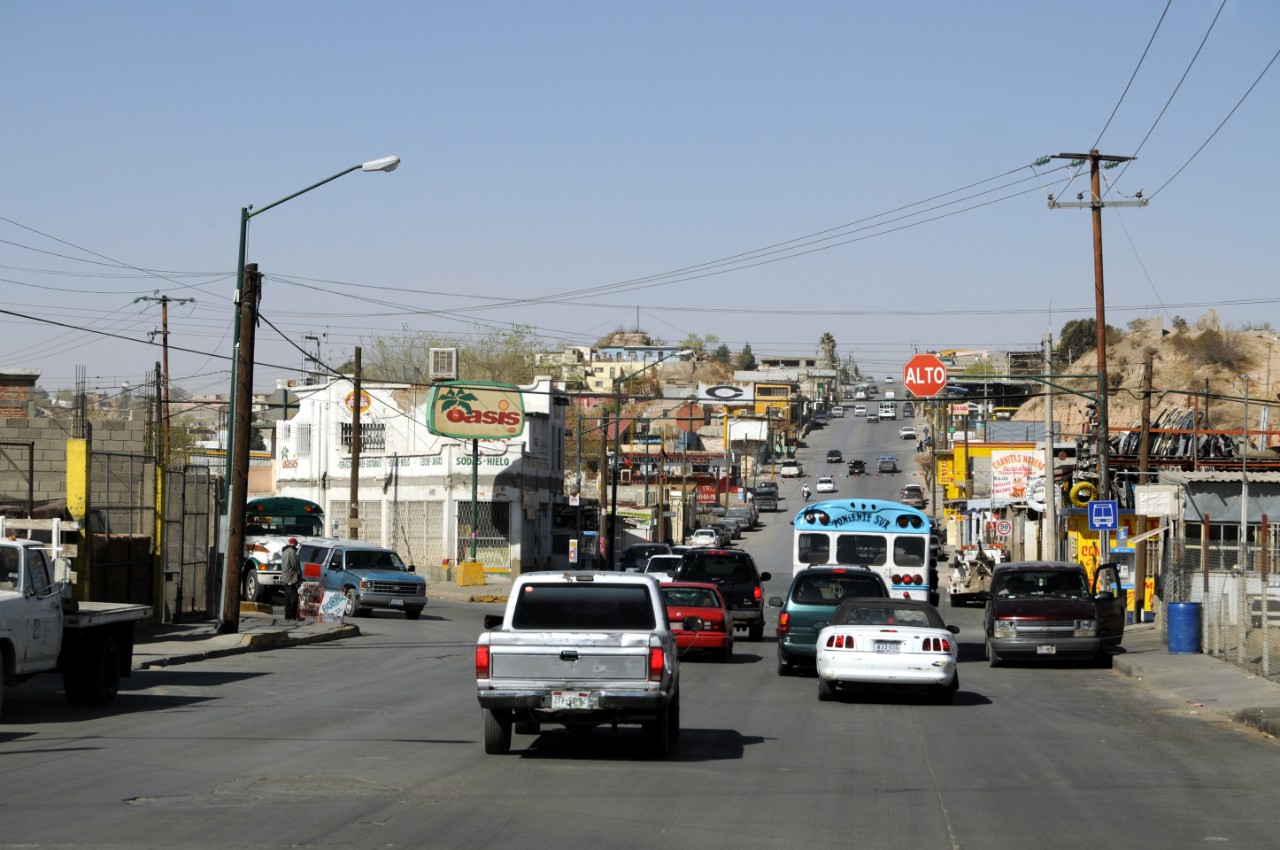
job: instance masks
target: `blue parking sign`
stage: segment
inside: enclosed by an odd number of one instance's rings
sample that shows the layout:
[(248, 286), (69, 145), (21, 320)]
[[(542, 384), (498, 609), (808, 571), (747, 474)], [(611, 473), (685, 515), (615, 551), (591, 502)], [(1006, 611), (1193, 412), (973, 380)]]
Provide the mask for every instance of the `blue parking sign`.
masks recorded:
[(1119, 528), (1119, 515), (1118, 500), (1096, 500), (1088, 503), (1088, 515), (1089, 531), (1113, 531)]

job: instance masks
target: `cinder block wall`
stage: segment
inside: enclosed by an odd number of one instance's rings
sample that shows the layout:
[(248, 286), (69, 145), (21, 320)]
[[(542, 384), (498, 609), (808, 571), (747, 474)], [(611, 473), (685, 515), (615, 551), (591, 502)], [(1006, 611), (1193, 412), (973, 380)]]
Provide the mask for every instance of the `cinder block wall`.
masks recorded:
[[(66, 441), (72, 434), (73, 423), (70, 419), (24, 418), (1, 418), (0, 423), (0, 441), (34, 441), (34, 497), (37, 502), (65, 499), (66, 495)], [(93, 450), (141, 454), (145, 450), (146, 423), (140, 422), (102, 420), (93, 422)], [(25, 505), (27, 494), (26, 474), (28, 467), (27, 449), (20, 446), (0, 445), (0, 503)]]

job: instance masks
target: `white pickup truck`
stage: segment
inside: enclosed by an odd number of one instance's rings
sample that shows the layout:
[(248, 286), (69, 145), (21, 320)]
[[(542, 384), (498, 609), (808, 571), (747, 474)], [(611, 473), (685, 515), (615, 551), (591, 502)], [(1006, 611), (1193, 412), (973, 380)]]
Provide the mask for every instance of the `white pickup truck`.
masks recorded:
[[(55, 580), (51, 545), (28, 539), (0, 539), (0, 682), (5, 686), (20, 684), (38, 673), (61, 671), (67, 700), (73, 704), (106, 705), (116, 697), (121, 677), (131, 675), (134, 623), (152, 616), (151, 606), (116, 603), (78, 603), (64, 595), (65, 582)], [(0, 687), (0, 713), (3, 709), (3, 691)]]
[[(586, 731), (598, 725), (641, 724), (646, 753), (653, 758), (664, 758), (680, 734), (679, 665), (676, 642), (656, 578), (642, 574), (572, 571), (528, 573), (515, 580), (504, 615), (485, 616), (486, 631), (478, 639), (475, 662), (479, 701), (483, 712), (485, 752), (498, 755), (509, 752), (513, 723), (519, 732), (535, 734), (542, 723), (561, 724), (573, 731)], [(693, 630), (701, 629), (701, 620), (690, 617), (680, 627)]]

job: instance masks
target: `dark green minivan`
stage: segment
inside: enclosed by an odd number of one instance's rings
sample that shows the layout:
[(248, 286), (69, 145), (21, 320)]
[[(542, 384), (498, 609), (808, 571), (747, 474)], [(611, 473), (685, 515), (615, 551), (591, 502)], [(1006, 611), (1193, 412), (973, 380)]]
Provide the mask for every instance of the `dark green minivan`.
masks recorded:
[(889, 590), (880, 575), (868, 569), (856, 567), (811, 567), (796, 573), (785, 598), (772, 596), (768, 601), (768, 606), (781, 608), (777, 629), (778, 676), (789, 676), (797, 666), (812, 668), (816, 663), (816, 638), (821, 629), (828, 625), (838, 605), (846, 598), (863, 597), (889, 597)]

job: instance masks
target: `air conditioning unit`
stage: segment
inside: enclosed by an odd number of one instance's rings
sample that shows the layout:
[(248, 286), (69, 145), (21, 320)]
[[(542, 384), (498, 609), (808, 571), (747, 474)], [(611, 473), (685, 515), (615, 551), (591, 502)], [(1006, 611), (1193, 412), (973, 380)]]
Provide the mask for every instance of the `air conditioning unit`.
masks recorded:
[(458, 348), (431, 348), (429, 352), (428, 377), (430, 381), (458, 380)]

